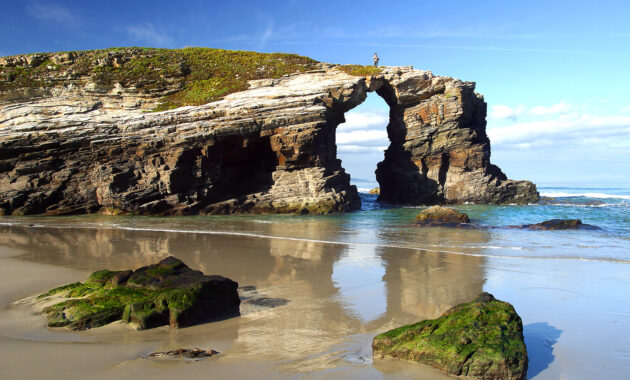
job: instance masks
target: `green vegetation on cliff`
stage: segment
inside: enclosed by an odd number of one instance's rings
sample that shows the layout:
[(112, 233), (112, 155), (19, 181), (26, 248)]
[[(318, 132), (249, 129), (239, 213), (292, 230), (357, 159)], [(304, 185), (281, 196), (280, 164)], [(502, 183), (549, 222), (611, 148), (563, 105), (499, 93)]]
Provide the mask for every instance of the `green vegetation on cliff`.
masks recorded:
[(341, 71), (354, 76), (361, 76), (365, 77), (377, 75), (381, 73), (381, 69), (377, 67), (373, 66), (365, 65), (342, 65), (338, 67)]
[(189, 105), (198, 105), (217, 100), (228, 94), (246, 89), (248, 80), (280, 77), (284, 75), (316, 69), (317, 60), (292, 54), (274, 53), (263, 53), (206, 48), (160, 49), (131, 47), (86, 51), (51, 53), (41, 53), (0, 58), (0, 93), (25, 92), (35, 93), (56, 88), (62, 88), (71, 84), (90, 82), (97, 86), (108, 88), (119, 83), (124, 88), (132, 87), (145, 93), (162, 95), (161, 104), (154, 110), (163, 110)]
[(474, 301), (455, 306), (435, 320), (426, 320), (410, 325), (397, 328), (376, 336), (373, 341), (373, 352), (375, 356), (404, 359), (436, 367), (450, 374), (489, 379), (525, 379), (528, 362), (521, 319), (510, 304), (496, 299), (488, 293), (481, 293)]

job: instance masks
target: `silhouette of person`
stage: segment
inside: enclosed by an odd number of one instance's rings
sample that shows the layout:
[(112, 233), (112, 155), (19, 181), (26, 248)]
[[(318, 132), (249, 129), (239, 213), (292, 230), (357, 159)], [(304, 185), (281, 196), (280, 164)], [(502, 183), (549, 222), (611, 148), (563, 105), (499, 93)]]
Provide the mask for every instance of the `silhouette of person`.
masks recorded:
[(378, 67), (379, 59), (379, 58), (377, 54), (378, 53), (374, 53), (373, 59), (374, 65), (374, 67)]

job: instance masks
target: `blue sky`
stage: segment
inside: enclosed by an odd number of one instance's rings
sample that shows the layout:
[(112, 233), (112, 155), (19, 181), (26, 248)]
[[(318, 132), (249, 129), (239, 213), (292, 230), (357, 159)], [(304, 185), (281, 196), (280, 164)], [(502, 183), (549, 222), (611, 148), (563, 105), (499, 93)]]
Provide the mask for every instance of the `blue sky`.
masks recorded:
[[(271, 2), (235, 1), (49, 1), (4, 1), (0, 5), (0, 55), (47, 51), (95, 49), (116, 46), (145, 46), (175, 48), (193, 46), (254, 50), (266, 52), (291, 52), (334, 63), (370, 63), (372, 54), (377, 50), (383, 65), (408, 65), (475, 82), (488, 103), (488, 133), (492, 139), (493, 159), (511, 178), (532, 180), (542, 185), (567, 184), (584, 186), (630, 184), (630, 101), (626, 92), (630, 85), (630, 5), (622, 1), (581, 2), (577, 1), (490, 1), (476, 2), (453, 0), (447, 2), (401, 1), (390, 3), (379, 1), (275, 1)], [(347, 116), (349, 125), (340, 127), (338, 139), (344, 165), (355, 178), (370, 178), (387, 140), (383, 133), (387, 106), (373, 93), (362, 106)]]

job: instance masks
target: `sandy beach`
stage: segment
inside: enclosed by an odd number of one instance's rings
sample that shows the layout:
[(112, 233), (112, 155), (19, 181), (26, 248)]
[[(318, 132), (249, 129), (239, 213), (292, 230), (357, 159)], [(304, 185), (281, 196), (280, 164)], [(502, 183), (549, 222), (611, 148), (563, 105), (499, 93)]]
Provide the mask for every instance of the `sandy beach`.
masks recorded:
[[(3, 279), (0, 289), (0, 359), (3, 369), (2, 378), (126, 378), (196, 376), (212, 373), (213, 378), (293, 378), (305, 376), (319, 378), (449, 378), (433, 369), (409, 363), (371, 359), (371, 338), (378, 333), (400, 325), (436, 317), (457, 303), (467, 301), (483, 290), (513, 304), (523, 320), (530, 363), (528, 378), (545, 379), (570, 378), (622, 378), (630, 358), (630, 295), (630, 281), (626, 264), (592, 261), (487, 257), (478, 249), (458, 254), (435, 251), (436, 244), (426, 244), (428, 249), (345, 242), (330, 233), (335, 230), (331, 224), (310, 219), (288, 228), (285, 223), (242, 223), (236, 234), (187, 232), (186, 222), (166, 219), (163, 226), (141, 220), (134, 229), (110, 225), (98, 227), (73, 220), (51, 222), (45, 219), (33, 227), (21, 222), (0, 226), (0, 273)], [(238, 281), (244, 296), (287, 300), (272, 308), (243, 303), (239, 317), (177, 330), (166, 327), (138, 332), (118, 323), (82, 332), (45, 328), (45, 320), (26, 299), (55, 286), (85, 279), (92, 271), (103, 268), (125, 269), (153, 263), (169, 255), (177, 256), (193, 268), (212, 274), (220, 274)], [(194, 347), (217, 350), (222, 354), (200, 362), (158, 361), (144, 358), (149, 352)], [(452, 243), (488, 242), (493, 238), (487, 231), (437, 230), (433, 232), (433, 243), (448, 239)], [(180, 223), (179, 233), (172, 223)]]

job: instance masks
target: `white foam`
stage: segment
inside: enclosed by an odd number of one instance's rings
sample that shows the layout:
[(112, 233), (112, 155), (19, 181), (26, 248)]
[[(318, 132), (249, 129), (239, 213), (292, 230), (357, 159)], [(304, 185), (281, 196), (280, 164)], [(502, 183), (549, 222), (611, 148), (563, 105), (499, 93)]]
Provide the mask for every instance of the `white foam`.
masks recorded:
[(623, 199), (630, 200), (630, 195), (620, 195), (601, 193), (579, 193), (557, 192), (552, 192), (544, 193), (544, 192), (539, 195), (549, 197), (584, 197), (606, 199)]

